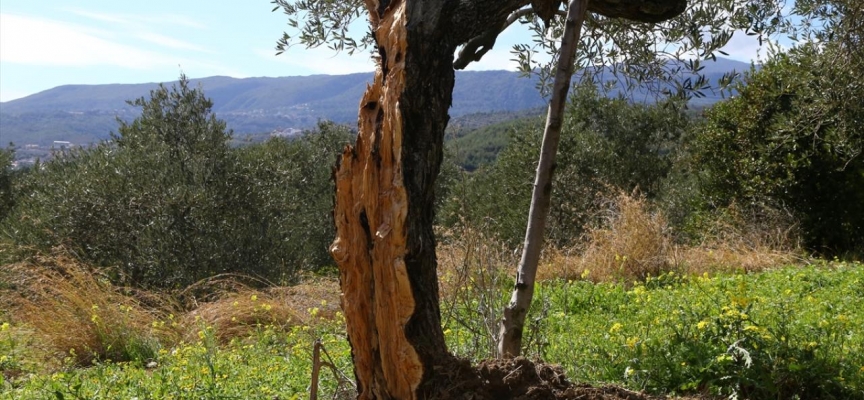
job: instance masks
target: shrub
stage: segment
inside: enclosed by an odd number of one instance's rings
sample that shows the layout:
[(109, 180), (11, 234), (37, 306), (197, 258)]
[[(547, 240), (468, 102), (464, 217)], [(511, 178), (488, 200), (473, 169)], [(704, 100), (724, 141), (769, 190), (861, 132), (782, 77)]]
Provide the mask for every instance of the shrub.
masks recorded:
[(718, 210), (733, 204), (752, 209), (788, 209), (800, 223), (806, 247), (827, 255), (861, 251), (864, 240), (864, 158), (859, 156), (864, 149), (863, 102), (850, 99), (864, 99), (864, 86), (860, 81), (859, 72), (864, 64), (862, 56), (846, 52), (837, 43), (829, 42), (824, 45), (803, 45), (772, 58), (757, 71), (753, 70), (739, 89), (739, 96), (717, 105), (708, 112), (706, 123), (692, 139), (693, 168), (701, 183), (703, 210)]
[(650, 276), (657, 276), (673, 269), (673, 265), (669, 262), (672, 248), (667, 224), (662, 214), (649, 212), (643, 196), (629, 196), (621, 192), (613, 201), (607, 215), (608, 221), (601, 227), (590, 229), (587, 235), (587, 245), (580, 258), (579, 267), (580, 276), (590, 277), (596, 281), (602, 280), (611, 281), (617, 280), (625, 282), (643, 281)]
[(0, 221), (4, 220), (6, 216), (11, 210), (14, 204), (12, 183), (13, 177), (12, 164), (14, 157), (14, 152), (11, 148), (7, 149), (0, 148)]
[(27, 192), (8, 218), (1, 222), (0, 256), (11, 262), (39, 253), (46, 254), (59, 244), (74, 250), (86, 262), (111, 269), (111, 281), (139, 287), (181, 287), (220, 273), (241, 273), (279, 282), (289, 282), (298, 271), (318, 268), (331, 263), (326, 249), (332, 240), (330, 171), (350, 132), (344, 128), (322, 122), (317, 133), (309, 132), (300, 140), (273, 139), (263, 144), (239, 149), (230, 149), (225, 124), (210, 113), (212, 103), (182, 77), (177, 87), (153, 90), (149, 100), (139, 99), (132, 103), (142, 108), (142, 115), (130, 124), (122, 123), (113, 141), (66, 153), (28, 174), (21, 185)]
[(652, 206), (644, 195), (620, 193), (603, 204), (604, 222), (587, 230), (584, 242), (571, 247), (545, 249), (537, 277), (542, 280), (564, 279), (569, 280), (588, 280), (596, 282), (643, 282), (649, 277), (671, 272), (694, 275), (709, 273), (743, 271), (754, 272), (799, 262), (803, 259), (797, 247), (789, 247), (788, 231), (772, 233), (761, 227), (747, 228), (749, 215), (737, 213), (734, 207), (727, 208), (727, 217), (702, 225), (704, 241), (695, 244), (677, 242), (675, 232), (660, 207)]
[(261, 252), (256, 264), (247, 262), (248, 269), (235, 270), (280, 281), (292, 278), (296, 271), (309, 271), (333, 264), (328, 249), (335, 235), (332, 215), (334, 187), (331, 177), (336, 158), (353, 136), (348, 128), (327, 122), (321, 122), (316, 131), (305, 132), (303, 137), (293, 140), (275, 137), (262, 144), (237, 149), (237, 187), (241, 189), (246, 221), (242, 225), (244, 230), (232, 239), (233, 245), (240, 247), (254, 247)]
[[(661, 179), (669, 173), (678, 140), (690, 122), (677, 103), (671, 102), (650, 106), (629, 103), (625, 100), (600, 97), (595, 88), (586, 85), (576, 91), (568, 107), (557, 158), (553, 187), (552, 206), (547, 226), (547, 238), (556, 245), (568, 245), (579, 239), (587, 226), (597, 222), (601, 201), (620, 190), (629, 192), (637, 188), (651, 199), (659, 193)], [(515, 125), (508, 145), (492, 167), (478, 170), (468, 180), (459, 200), (445, 207), (445, 222), (451, 224), (461, 222), (476, 227), (488, 227), (488, 232), (516, 247), (523, 240), (537, 160), (542, 136), (541, 120), (527, 120)]]

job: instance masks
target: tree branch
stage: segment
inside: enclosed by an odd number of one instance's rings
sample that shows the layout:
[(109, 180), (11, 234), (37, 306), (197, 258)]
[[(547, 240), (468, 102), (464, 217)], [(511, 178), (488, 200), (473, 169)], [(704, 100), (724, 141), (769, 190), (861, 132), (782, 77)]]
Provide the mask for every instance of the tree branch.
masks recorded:
[(442, 40), (447, 40), (456, 46), (467, 43), (476, 37), (481, 36), (493, 30), (499, 32), (503, 29), (510, 15), (529, 5), (531, 0), (463, 0), (456, 2), (447, 0), (451, 3), (456, 3), (454, 7), (448, 10), (448, 36)]
[[(488, 30), (468, 41), (460, 51), (458, 56), (453, 65), (454, 69), (460, 70), (466, 68), (469, 63), (479, 61), (487, 52), (493, 48), (499, 34), (506, 29), (521, 17), (533, 14), (534, 10), (530, 7), (517, 10), (509, 15), (503, 23)], [(565, 10), (557, 10), (556, 14), (562, 16), (566, 16)]]

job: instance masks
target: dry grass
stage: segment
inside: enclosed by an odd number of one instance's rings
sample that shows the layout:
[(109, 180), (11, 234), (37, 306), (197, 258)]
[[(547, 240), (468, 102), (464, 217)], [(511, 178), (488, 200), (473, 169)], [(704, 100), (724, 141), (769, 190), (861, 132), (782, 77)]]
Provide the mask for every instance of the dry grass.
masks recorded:
[[(737, 271), (753, 272), (802, 261), (795, 225), (785, 216), (770, 210), (762, 210), (760, 215), (745, 214), (733, 206), (726, 210), (724, 216), (710, 221), (710, 226), (701, 227), (707, 239), (697, 245), (678, 244), (666, 219), (660, 212), (651, 210), (647, 200), (638, 193), (621, 193), (608, 201), (603, 223), (589, 230), (583, 243), (567, 248), (546, 247), (543, 252), (537, 274), (538, 281), (553, 279), (632, 282), (669, 272), (696, 274)], [(444, 238), (438, 252), (441, 298), (451, 302), (463, 292), (471, 294), (480, 291), (487, 292), (497, 288), (496, 283), (513, 275), (518, 264), (519, 254), (474, 230), (468, 229), (458, 232), (441, 232)]]
[(185, 338), (193, 340), (202, 326), (212, 327), (219, 343), (226, 343), (232, 339), (248, 337), (251, 332), (262, 327), (285, 330), (297, 325), (309, 325), (320, 319), (331, 320), (336, 317), (339, 306), (339, 284), (333, 279), (308, 279), (302, 284), (289, 287), (275, 287), (261, 290), (236, 285), (232, 291), (224, 291), (205, 302), (198, 303), (194, 309), (183, 316), (181, 325), (187, 327)]
[(736, 270), (757, 271), (801, 261), (793, 229), (775, 227), (783, 224), (757, 226), (750, 224), (744, 216), (736, 216), (715, 223), (711, 228), (710, 239), (697, 246), (676, 244), (666, 220), (660, 212), (650, 211), (646, 199), (641, 195), (620, 193), (610, 204), (607, 218), (604, 225), (589, 230), (586, 243), (581, 246), (568, 249), (546, 249), (537, 278), (543, 280), (562, 278), (570, 280), (585, 279), (596, 281), (617, 281), (630, 282), (672, 271), (693, 274), (711, 273)]
[[(151, 294), (146, 294), (115, 287), (97, 270), (86, 267), (65, 252), (59, 251), (52, 256), (37, 257), (32, 261), (3, 266), (3, 279), (5, 288), (0, 292), (0, 300), (8, 310), (14, 322), (30, 327), (48, 353), (61, 359), (67, 357), (77, 365), (85, 365), (97, 360), (112, 360), (116, 361), (145, 360), (153, 357), (163, 343), (170, 343), (177, 335), (171, 325), (162, 323), (170, 313), (170, 307), (156, 307), (156, 303), (171, 304)], [(148, 304), (145, 308), (142, 299)]]
[(778, 266), (799, 263), (806, 260), (802, 257), (798, 228), (792, 217), (777, 210), (766, 208), (757, 211), (745, 212), (734, 204), (724, 210), (723, 217), (712, 220), (710, 226), (705, 227), (705, 240), (697, 246), (678, 246), (674, 255), (675, 262), (686, 266), (688, 272), (696, 274), (715, 272), (744, 271), (755, 272)]
[[(505, 283), (510, 280), (518, 262), (519, 255), (503, 245), (483, 235), (477, 230), (465, 229), (458, 232), (447, 232), (437, 250), (442, 319), (445, 326), (458, 325), (473, 333), (474, 342), (469, 349), (460, 349), (463, 356), (470, 355), (476, 358), (494, 357), (498, 338), (498, 319), (506, 303), (506, 292), (501, 290)], [(469, 310), (473, 315), (457, 312), (457, 310)]]
[(492, 238), (483, 236), (479, 231), (470, 229), (463, 229), (456, 236), (452, 231), (442, 235), (444, 239), (438, 245), (436, 254), (438, 261), (438, 271), (440, 290), (440, 298), (445, 299), (451, 297), (467, 286), (490, 286), (497, 287), (496, 283), (515, 270), (520, 254), (514, 252)]
[(78, 365), (87, 365), (97, 361), (146, 361), (154, 358), (160, 348), (172, 346), (181, 340), (194, 341), (202, 327), (212, 328), (218, 340), (224, 343), (236, 337), (247, 337), (251, 331), (263, 327), (288, 329), (297, 324), (314, 324), (316, 320), (331, 320), (336, 318), (339, 305), (339, 288), (335, 279), (309, 278), (302, 285), (257, 290), (243, 282), (251, 279), (237, 276), (222, 276), (198, 283), (178, 293), (162, 294), (113, 286), (102, 272), (81, 263), (67, 252), (59, 250), (50, 256), (36, 257), (32, 261), (6, 265), (0, 271), (0, 302), (4, 317), (34, 333), (34, 342), (47, 362), (57, 365), (65, 360)]

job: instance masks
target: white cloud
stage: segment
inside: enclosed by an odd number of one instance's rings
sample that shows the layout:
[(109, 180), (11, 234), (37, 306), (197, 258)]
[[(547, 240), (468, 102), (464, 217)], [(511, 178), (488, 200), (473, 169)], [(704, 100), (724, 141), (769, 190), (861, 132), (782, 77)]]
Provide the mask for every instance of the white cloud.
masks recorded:
[[(748, 62), (753, 61), (758, 62), (765, 59), (768, 54), (769, 46), (768, 39), (764, 39), (761, 45), (757, 36), (748, 36), (744, 31), (736, 31), (733, 36), (727, 44), (722, 50), (728, 53), (730, 58), (740, 61)], [(782, 50), (787, 47), (775, 42)]]
[(165, 14), (159, 16), (142, 18), (142, 22), (158, 23), (162, 23), (199, 29), (207, 29), (206, 25), (191, 18), (182, 15), (172, 14)]
[(32, 65), (78, 66), (111, 65), (135, 69), (145, 69), (160, 65), (177, 63), (164, 55), (103, 39), (93, 34), (91, 29), (77, 25), (53, 20), (10, 14), (0, 14), (0, 61), (14, 63)]
[(168, 48), (212, 53), (212, 52), (196, 44), (160, 33), (154, 32), (154, 27), (163, 25), (187, 27), (205, 30), (206, 26), (199, 22), (185, 16), (173, 14), (147, 15), (136, 15), (94, 12), (77, 9), (69, 9), (71, 13), (94, 21), (108, 24), (139, 39)]
[(198, 29), (205, 29), (208, 27), (200, 22), (186, 16), (175, 14), (147, 15), (138, 15), (94, 12), (77, 9), (69, 9), (70, 12), (76, 15), (99, 21), (112, 23), (125, 24), (133, 23), (151, 25), (155, 24), (180, 26)]
[(162, 46), (177, 49), (211, 53), (213, 52), (192, 43), (156, 33), (148, 32), (142, 32), (135, 35), (139, 39)]
[(98, 21), (113, 23), (119, 23), (123, 24), (131, 22), (126, 18), (117, 14), (97, 13), (81, 10), (71, 9), (70, 12), (74, 14)]

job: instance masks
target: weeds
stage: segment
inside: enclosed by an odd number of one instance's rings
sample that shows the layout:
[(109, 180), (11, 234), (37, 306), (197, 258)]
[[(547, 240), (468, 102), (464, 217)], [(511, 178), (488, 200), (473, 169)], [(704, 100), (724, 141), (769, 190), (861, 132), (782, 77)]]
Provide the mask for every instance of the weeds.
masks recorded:
[(505, 288), (512, 279), (508, 275), (510, 270), (514, 268), (518, 260), (516, 255), (501, 244), (484, 237), (476, 230), (465, 229), (460, 232), (458, 240), (447, 241), (438, 248), (439, 270), (439, 279), (441, 286), (442, 318), (445, 334), (458, 331), (456, 340), (450, 342), (450, 350), (459, 356), (477, 359), (492, 358), (496, 356), (500, 314), (507, 301)]
[[(305, 391), (310, 376), (312, 344), (320, 340), (332, 358), (330, 362), (334, 371), (350, 371), (350, 353), (344, 331), (344, 320), (335, 305), (338, 292), (335, 281), (322, 279), (290, 288), (252, 289), (235, 280), (201, 283), (194, 288), (210, 285), (211, 290), (190, 297), (189, 290), (176, 296), (193, 309), (186, 311), (174, 300), (157, 301), (161, 296), (153, 293), (133, 292), (112, 286), (94, 270), (90, 270), (67, 255), (55, 255), (30, 263), (5, 266), (4, 276), (15, 290), (3, 291), (3, 303), (12, 305), (9, 313), (14, 322), (0, 322), (0, 373), (0, 398), (76, 398), (99, 399), (132, 398), (293, 398)], [(344, 376), (324, 374), (321, 381), (324, 391), (346, 398), (351, 398), (351, 388), (345, 386)], [(44, 356), (33, 351), (33, 346), (46, 348)], [(32, 342), (24, 342), (30, 333), (35, 333)]]
[(620, 381), (628, 387), (662, 393), (708, 393), (737, 398), (809, 398), (848, 399), (864, 397), (864, 339), (861, 328), (864, 324), (864, 303), (859, 295), (864, 277), (864, 264), (839, 264), (833, 267), (788, 268), (751, 275), (685, 277), (675, 274), (663, 275), (626, 289), (620, 284), (592, 284), (584, 282), (556, 282), (543, 287), (541, 296), (548, 298), (556, 312), (547, 322), (548, 345), (543, 354), (545, 360), (562, 363), (574, 379), (591, 382)]
[[(669, 394), (708, 394), (745, 399), (785, 398), (864, 399), (864, 264), (836, 262), (805, 267), (789, 267), (753, 274), (725, 274), (696, 276), (668, 273), (628, 286), (618, 283), (595, 283), (585, 280), (553, 280), (541, 282), (537, 289), (538, 308), (531, 312), (527, 352), (564, 367), (573, 381), (600, 384), (615, 383), (633, 389)], [(308, 391), (314, 345), (320, 339), (337, 371), (351, 371), (350, 349), (344, 334), (344, 320), (337, 310), (331, 315), (320, 299), (317, 307), (305, 302), (306, 311), (292, 313), (297, 322), (272, 324), (257, 319), (244, 332), (221, 320), (208, 320), (209, 311), (173, 317), (177, 321), (192, 321), (183, 340), (159, 348), (148, 363), (93, 360), (90, 368), (78, 368), (71, 362), (55, 372), (9, 373), (32, 363), (29, 343), (20, 342), (27, 334), (24, 322), (0, 324), (0, 349), (4, 350), (4, 381), (0, 399), (85, 398), (303, 398)], [(487, 281), (486, 286), (471, 283), (470, 274), (461, 281), (462, 300), (450, 304), (445, 333), (449, 348), (462, 356), (489, 357), (487, 319), (477, 306), (483, 302), (466, 290), (486, 290), (506, 294), (507, 280)], [(231, 297), (249, 302), (243, 309), (252, 313), (290, 289), (226, 294), (214, 309), (232, 310)], [(322, 397), (350, 398), (352, 394), (339, 373), (321, 374)], [(490, 266), (495, 251), (484, 258)]]
[(70, 255), (59, 253), (49, 257), (39, 257), (32, 263), (19, 263), (5, 266), (4, 274), (11, 287), (0, 292), (0, 300), (11, 308), (14, 322), (30, 327), (47, 347), (46, 351), (60, 358), (69, 358), (74, 365), (86, 365), (99, 361), (134, 361), (143, 362), (154, 358), (163, 343), (172, 343), (177, 333), (174, 326), (163, 322), (171, 315), (170, 308), (163, 303), (155, 306), (154, 296), (147, 296), (148, 306), (144, 306), (137, 296), (138, 292), (112, 286), (99, 270), (92, 270), (79, 263)]
[(595, 282), (615, 281), (628, 283), (643, 282), (648, 278), (671, 272), (699, 275), (706, 272), (759, 271), (804, 260), (798, 252), (793, 228), (782, 228), (779, 215), (771, 218), (777, 223), (759, 225), (745, 221), (745, 217), (730, 207), (728, 218), (716, 220), (704, 242), (694, 245), (678, 242), (662, 213), (651, 210), (645, 198), (637, 194), (619, 193), (609, 204), (603, 224), (588, 230), (585, 243), (566, 249), (547, 249), (537, 276), (542, 280), (561, 278), (567, 280), (586, 279)]
[[(608, 226), (592, 233), (588, 250), (546, 250), (540, 268), (551, 272), (538, 285), (526, 332), (526, 353), (563, 366), (572, 380), (597, 384), (615, 383), (633, 389), (669, 394), (704, 394), (746, 399), (795, 398), (864, 399), (864, 265), (837, 261), (804, 267), (792, 266), (755, 273), (740, 273), (755, 266), (733, 269), (701, 264), (713, 271), (695, 275), (696, 261), (681, 262), (683, 248), (669, 239), (662, 217), (650, 214), (640, 198), (622, 197)], [(311, 278), (296, 287), (256, 289), (228, 276), (205, 282), (171, 296), (114, 287), (97, 271), (61, 254), (3, 267), (2, 311), (0, 325), (0, 398), (299, 398), (308, 392), (315, 343), (321, 342), (328, 354), (333, 373), (321, 375), (322, 391), (333, 398), (349, 398), (354, 394), (341, 373), (352, 370), (350, 352), (338, 303), (338, 286), (332, 279)], [(472, 230), (450, 234), (439, 250), (443, 324), (450, 351), (475, 360), (494, 357), (498, 323), (518, 254)]]

